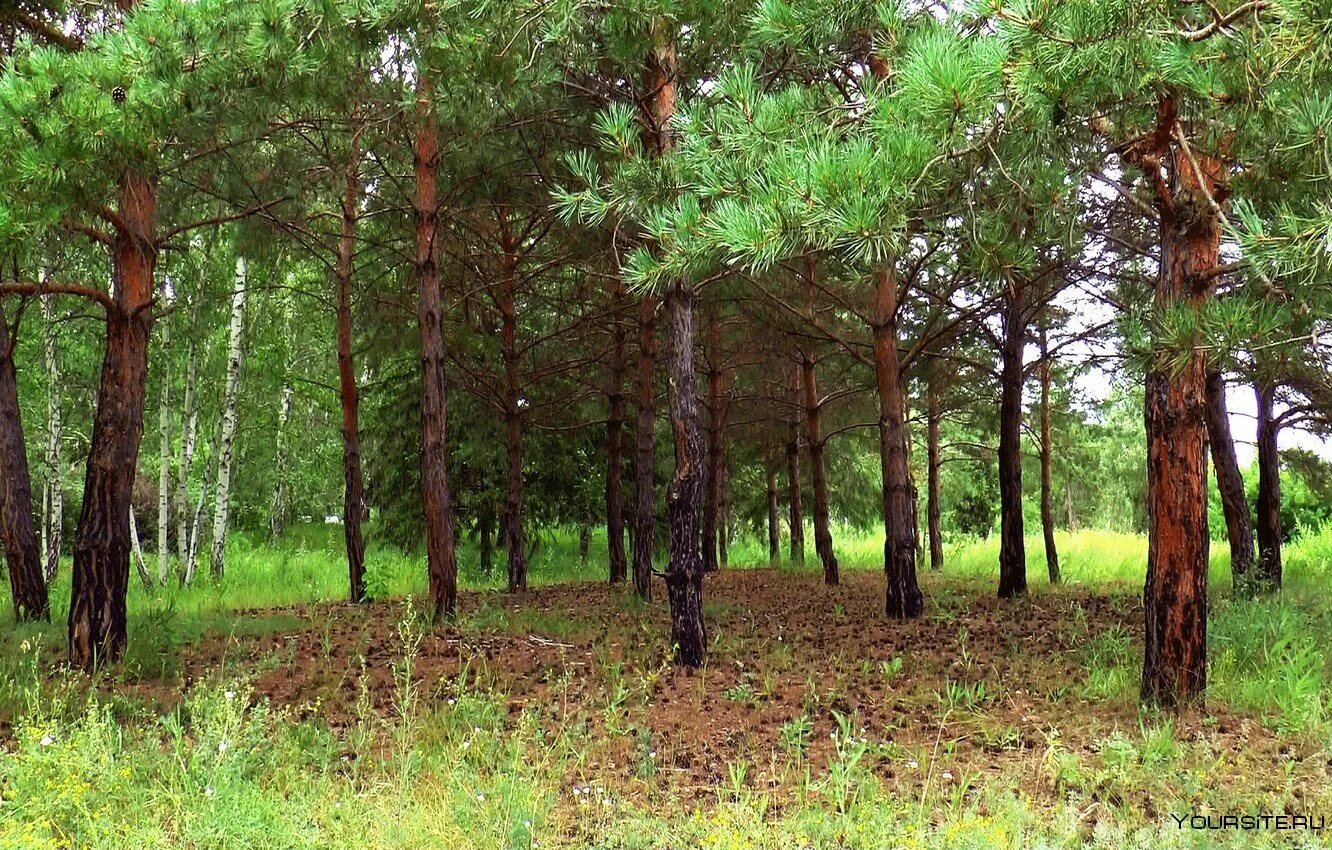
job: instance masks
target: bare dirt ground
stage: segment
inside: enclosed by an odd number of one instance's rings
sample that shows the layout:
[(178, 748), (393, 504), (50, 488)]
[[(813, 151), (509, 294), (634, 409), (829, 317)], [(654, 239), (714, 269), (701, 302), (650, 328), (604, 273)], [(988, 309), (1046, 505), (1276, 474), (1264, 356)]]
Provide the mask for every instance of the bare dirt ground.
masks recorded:
[[(838, 725), (868, 746), (861, 764), (905, 796), (941, 779), (976, 785), (1020, 778), (1023, 790), (1039, 798), (1059, 794), (1049, 759), (1054, 748), (1090, 756), (1117, 730), (1137, 739), (1144, 719), (1136, 702), (1136, 665), (1141, 656), (1141, 608), (1134, 592), (1076, 587), (1043, 590), (1020, 602), (1001, 602), (988, 587), (929, 577), (927, 616), (914, 622), (892, 622), (883, 616), (883, 576), (852, 571), (833, 589), (807, 571), (734, 570), (708, 576), (705, 589), (711, 654), (703, 672), (677, 672), (670, 665), (664, 592), (647, 608), (630, 601), (626, 590), (593, 583), (540, 587), (521, 595), (463, 593), (458, 623), (434, 632), (419, 630), (411, 676), (426, 707), (440, 706), (465, 686), (503, 695), (512, 717), (534, 707), (551, 727), (586, 721), (591, 746), (579, 770), (637, 793), (713, 798), (736, 764), (747, 764), (746, 783), (781, 793), (795, 787), (805, 766), (820, 773), (836, 753)], [(392, 712), (412, 632), (403, 632), (405, 605), (397, 602), (359, 606), (328, 604), (253, 613), (286, 616), (303, 626), (256, 635), (215, 635), (184, 649), (178, 680), (125, 682), (125, 688), (168, 702), (187, 683), (210, 675), (248, 675), (259, 696), (337, 728), (353, 723), (359, 711)], [(1284, 776), (1283, 765), (1325, 788), (1329, 766), (1308, 747), (1280, 738), (1254, 719), (1212, 704), (1206, 713), (1174, 719), (1175, 736), (1203, 754), (1214, 779)], [(1107, 634), (1129, 642), (1121, 664), (1131, 685), (1115, 696), (1086, 697), (1088, 646)]]

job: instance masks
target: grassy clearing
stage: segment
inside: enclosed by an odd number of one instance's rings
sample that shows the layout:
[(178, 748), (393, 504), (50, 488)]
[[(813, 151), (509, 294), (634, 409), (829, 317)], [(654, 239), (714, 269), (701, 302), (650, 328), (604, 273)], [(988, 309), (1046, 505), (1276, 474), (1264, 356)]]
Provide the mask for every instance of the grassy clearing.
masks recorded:
[[(991, 593), (995, 541), (950, 546), (944, 576), (925, 576), (933, 620), (957, 641), (957, 664), (946, 673), (921, 679), (912, 649), (874, 660), (832, 653), (828, 666), (847, 673), (816, 684), (804, 656), (732, 600), (713, 598), (713, 661), (706, 673), (676, 686), (742, 713), (786, 708), (768, 744), (738, 742), (708, 788), (682, 786), (649, 709), (670, 673), (659, 663), (666, 650), (652, 612), (624, 600), (625, 622), (593, 637), (587, 659), (547, 683), (544, 700), (523, 702), (482, 662), (443, 678), (423, 673), (425, 633), (411, 602), (392, 604), (389, 646), (377, 662), (380, 694), (360, 683), (345, 720), (332, 724), (317, 705), (279, 705), (255, 695), (256, 677), (292, 662), (284, 656), (214, 669), (167, 709), (135, 690), (141, 676), (178, 682), (174, 655), (211, 635), (231, 635), (239, 645), (259, 636), (300, 632), (315, 646), (313, 663), (347, 667), (332, 648), (341, 620), (282, 610), (244, 611), (275, 599), (287, 604), (340, 599), (344, 580), (335, 537), (318, 530), (276, 550), (237, 540), (226, 580), (151, 594), (136, 586), (131, 595), (132, 655), (124, 671), (95, 688), (49, 664), (61, 652), (63, 597), (54, 625), (27, 627), (0, 639), (0, 714), (10, 722), (0, 754), (0, 848), (299, 848), (359, 846), (374, 848), (699, 848), (1236, 847), (1320, 846), (1309, 831), (1197, 832), (1176, 827), (1172, 812), (1326, 812), (1332, 802), (1332, 723), (1323, 693), (1332, 681), (1326, 647), (1332, 616), (1326, 596), (1332, 532), (1304, 539), (1287, 549), (1288, 586), (1278, 599), (1233, 601), (1224, 562), (1214, 557), (1209, 714), (1180, 723), (1135, 708), (1140, 642), (1133, 616), (1105, 628), (1073, 589), (1046, 588), (1039, 540), (1030, 541), (1032, 591), (1068, 609), (1058, 637), (1073, 665), (1066, 678), (1053, 671), (1045, 692), (1027, 695), (1002, 665), (1030, 656), (1022, 644), (993, 648), (993, 659), (972, 663), (983, 639), (967, 635), (966, 610)], [(1098, 588), (1092, 600), (1130, 614), (1139, 590), (1145, 543), (1129, 535), (1082, 532), (1059, 537), (1065, 577)], [(577, 641), (597, 627), (563, 609), (509, 604), (501, 594), (474, 595), (455, 632), (469, 645), (534, 633), (549, 641)], [(534, 582), (602, 579), (598, 542), (584, 567), (571, 534), (552, 536), (533, 567)], [(856, 677), (881, 680), (905, 713), (900, 728), (868, 726), (840, 702)], [(418, 558), (375, 551), (370, 558), (388, 596), (404, 598), (422, 593)], [(849, 568), (877, 570), (881, 541), (842, 536), (838, 554)], [(829, 621), (854, 630), (866, 614), (837, 602), (828, 609)], [(757, 563), (758, 543), (743, 541), (732, 550), (732, 563)], [(466, 587), (491, 590), (501, 581), (463, 568)], [(733, 660), (757, 655), (762, 667), (739, 670)], [(910, 735), (922, 716), (938, 734)]]

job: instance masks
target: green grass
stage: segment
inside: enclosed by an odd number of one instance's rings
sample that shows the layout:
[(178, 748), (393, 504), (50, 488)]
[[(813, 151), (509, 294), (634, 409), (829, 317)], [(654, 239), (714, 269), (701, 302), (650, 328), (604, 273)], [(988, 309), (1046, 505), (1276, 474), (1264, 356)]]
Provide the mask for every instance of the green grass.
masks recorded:
[[(721, 766), (719, 787), (682, 799), (669, 783), (671, 766), (656, 764), (653, 731), (634, 725), (632, 708), (650, 697), (638, 672), (599, 652), (590, 661), (611, 685), (594, 711), (551, 726), (552, 704), (511, 711), (507, 695), (467, 678), (448, 684), (451, 701), (421, 699), (409, 677), (419, 625), (403, 605), (392, 669), (392, 711), (359, 707), (350, 726), (335, 729), (251, 698), (240, 670), (191, 685), (180, 705), (163, 713), (114, 684), (89, 691), (73, 673), (48, 677), (48, 659), (62, 655), (66, 582), (59, 582), (55, 623), (9, 630), (0, 640), (0, 710), (14, 722), (0, 749), (0, 850), (59, 848), (536, 848), (788, 848), (1251, 847), (1308, 846), (1302, 833), (1179, 830), (1167, 814), (1198, 810), (1324, 812), (1332, 802), (1330, 785), (1271, 773), (1271, 762), (1257, 757), (1250, 782), (1236, 784), (1224, 768), (1251, 755), (1214, 751), (1148, 711), (1088, 747), (1068, 744), (1054, 729), (998, 727), (987, 714), (1010, 696), (1003, 678), (939, 681), (929, 709), (937, 718), (971, 719), (978, 735), (1005, 749), (1024, 737), (1038, 740), (1025, 769), (996, 776), (955, 774), (934, 763), (940, 752), (890, 749), (896, 770), (928, 777), (917, 794), (905, 796), (884, 784), (846, 717), (828, 760), (809, 757), (814, 716), (797, 704), (778, 728), (778, 746), (751, 758), (780, 760), (796, 792), (780, 799), (754, 781), (747, 761)], [(1330, 581), (1332, 529), (1286, 547), (1287, 586), (1276, 598), (1232, 599), (1224, 544), (1214, 546), (1209, 704), (1259, 721), (1312, 758), (1332, 759), (1332, 717), (1324, 693), (1332, 682)], [(339, 529), (313, 527), (273, 548), (238, 535), (231, 548), (225, 580), (202, 579), (193, 587), (130, 591), (131, 647), (124, 675), (167, 674), (180, 647), (210, 632), (243, 636), (297, 628), (300, 618), (272, 607), (344, 597)], [(1141, 635), (1119, 628), (1094, 633), (1073, 613), (1073, 654), (1082, 671), (1068, 686), (1075, 712), (1095, 713), (1136, 703)], [(1145, 541), (1131, 535), (1084, 531), (1058, 536), (1065, 578), (1133, 603), (1142, 581)], [(943, 576), (925, 580), (941, 611), (951, 610), (994, 581), (997, 540), (950, 544)], [(483, 595), (458, 625), (464, 633), (537, 631), (557, 638), (577, 634), (583, 625), (555, 613), (506, 610)], [(587, 565), (578, 560), (575, 533), (549, 534), (531, 563), (533, 583), (603, 579), (604, 540), (596, 536)], [(382, 594), (402, 599), (425, 591), (421, 558), (371, 547), (369, 560)], [(627, 741), (636, 778), (630, 786), (604, 784), (587, 754), (608, 736)], [(848, 569), (880, 569), (882, 538), (842, 534), (837, 539), (839, 557)], [(729, 704), (755, 711), (767, 683), (745, 679), (719, 696)], [(499, 587), (503, 562), (490, 577), (477, 574), (474, 551), (463, 549), (462, 584), (475, 590)], [(1027, 541), (1033, 593), (1047, 593), (1040, 540)], [(759, 541), (742, 540), (732, 548), (732, 564), (767, 563)], [(891, 688), (904, 671), (885, 661), (882, 676)], [(1014, 790), (1041, 787), (1044, 797)]]

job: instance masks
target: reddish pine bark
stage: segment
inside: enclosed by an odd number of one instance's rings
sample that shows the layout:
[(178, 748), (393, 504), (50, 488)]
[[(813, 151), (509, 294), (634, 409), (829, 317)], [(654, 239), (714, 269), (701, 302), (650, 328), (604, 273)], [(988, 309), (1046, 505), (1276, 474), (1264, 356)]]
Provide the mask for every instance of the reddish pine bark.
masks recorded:
[(923, 612), (924, 598), (916, 579), (915, 510), (907, 454), (904, 396), (898, 358), (898, 326), (897, 322), (898, 290), (897, 279), (891, 268), (883, 268), (876, 277), (873, 341), (876, 387), (880, 406), (881, 467), (883, 486), (883, 519), (886, 533), (885, 550), (885, 571), (887, 582), (885, 610), (889, 617), (901, 619), (918, 618)]
[(1266, 592), (1279, 590), (1282, 583), (1282, 528), (1278, 439), (1279, 427), (1274, 417), (1275, 384), (1260, 384), (1255, 387), (1257, 404), (1257, 437), (1256, 444), (1259, 475), (1256, 505), (1256, 526), (1258, 545), (1258, 559), (1255, 584), (1259, 590)]
[(655, 363), (657, 350), (656, 331), (656, 299), (645, 294), (640, 306), (640, 325), (637, 393), (635, 514), (633, 536), (633, 578), (635, 593), (642, 600), (652, 599), (652, 562), (654, 535), (655, 383)]
[(362, 531), (365, 503), (359, 432), (359, 393), (353, 356), (352, 305), (352, 283), (358, 221), (359, 169), (359, 130), (353, 134), (344, 174), (344, 190), (341, 206), (342, 225), (337, 251), (336, 269), (337, 355), (342, 421), (344, 487), (344, 536), (349, 572), (349, 596), (352, 603), (366, 602), (365, 575), (365, 546)]
[(999, 598), (1014, 598), (1025, 594), (1027, 590), (1022, 493), (1021, 440), (1022, 417), (1023, 352), (1026, 324), (1024, 315), (1023, 290), (1018, 281), (1010, 279), (1006, 285), (1003, 322), (1004, 333), (1001, 346), (1000, 402), (998, 474), (1000, 496), (1001, 532), (999, 559), (1000, 575), (998, 592)]
[(107, 313), (106, 342), (86, 472), (83, 501), (75, 538), (68, 634), (71, 664), (87, 670), (119, 660), (127, 638), (126, 601), (131, 547), (129, 521), (133, 483), (142, 434), (156, 258), (156, 182), (150, 175), (130, 167), (121, 173), (118, 206), (119, 225), (112, 238), (113, 302)]
[[(702, 608), (703, 603), (700, 517), (705, 473), (694, 348), (694, 289), (685, 281), (677, 281), (669, 287), (666, 298), (668, 396), (674, 441), (676, 468), (667, 492), (670, 556), (665, 574), (676, 664), (692, 668), (702, 667), (707, 650)], [(652, 25), (653, 46), (648, 63), (649, 104), (645, 114), (650, 145), (659, 154), (667, 153), (673, 145), (670, 123), (676, 111), (677, 85), (677, 56), (672, 26), (660, 17)]]
[(765, 483), (767, 514), (767, 524), (769, 560), (771, 566), (778, 566), (780, 562), (780, 537), (779, 500), (777, 486), (777, 479), (776, 462), (770, 446), (765, 446), (764, 462), (765, 468)]
[(14, 349), (16, 340), (10, 339), (6, 316), (0, 304), (0, 543), (4, 548), (10, 581), (12, 606), (16, 623), (50, 619), (50, 606), (32, 514), (31, 499), (31, 481), (19, 405)]
[(613, 584), (624, 583), (627, 578), (627, 565), (624, 538), (622, 478), (623, 474), (623, 438), (625, 411), (623, 384), (626, 366), (625, 351), (626, 334), (621, 319), (624, 297), (623, 282), (617, 277), (612, 295), (612, 318), (608, 400), (607, 439), (607, 463), (605, 487), (605, 503), (609, 569), (609, 581)]
[(423, 72), (418, 78), (416, 111), (418, 124), (414, 144), (416, 248), (415, 267), (419, 300), (418, 317), (423, 381), (421, 407), (422, 429), (422, 489), (432, 623), (456, 614), (457, 570), (451, 499), (447, 469), (447, 376), (439, 270), (437, 258), (438, 204), (436, 195), (438, 151), (437, 133), (432, 103), (433, 87), (429, 76)]
[[(1206, 489), (1205, 362), (1201, 353), (1192, 350), (1183, 364), (1154, 363), (1146, 374), (1144, 416), (1147, 439), (1148, 565), (1144, 589), (1145, 643), (1142, 698), (1167, 708), (1202, 703), (1206, 682), (1207, 571), (1209, 542)], [(1221, 223), (1204, 196), (1218, 197), (1225, 176), (1220, 161), (1205, 156), (1198, 158), (1197, 170), (1171, 138), (1178, 128), (1172, 99), (1162, 100), (1154, 142), (1157, 154), (1146, 162), (1158, 183), (1162, 259), (1154, 294), (1158, 310), (1200, 306), (1208, 290), (1205, 275), (1217, 266)], [(1170, 183), (1160, 176), (1161, 157), (1169, 159)]]
[(1252, 569), (1254, 562), (1254, 544), (1252, 523), (1227, 411), (1224, 379), (1220, 371), (1212, 370), (1206, 376), (1207, 434), (1217, 486), (1221, 499), (1231, 557), (1232, 577), (1235, 590), (1243, 595), (1251, 590)]

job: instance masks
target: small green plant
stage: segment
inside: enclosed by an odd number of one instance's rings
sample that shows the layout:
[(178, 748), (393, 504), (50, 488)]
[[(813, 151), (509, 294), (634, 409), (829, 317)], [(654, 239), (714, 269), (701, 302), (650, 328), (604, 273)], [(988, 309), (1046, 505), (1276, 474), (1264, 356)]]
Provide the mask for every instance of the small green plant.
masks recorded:
[(884, 679), (890, 682), (896, 679), (903, 669), (903, 660), (901, 656), (895, 656), (890, 660), (880, 662), (880, 671)]
[(791, 754), (802, 757), (807, 753), (812, 731), (812, 721), (807, 713), (803, 713), (782, 725), (777, 743), (785, 751)]
[(949, 710), (958, 709), (962, 710), (973, 711), (983, 708), (993, 701), (994, 697), (987, 689), (983, 679), (973, 683), (956, 680), (949, 678), (943, 691), (936, 691), (936, 697), (941, 705)]
[(866, 737), (856, 734), (853, 722), (845, 715), (835, 711), (834, 715), (838, 728), (833, 734), (835, 753), (830, 757), (823, 786), (831, 797), (839, 813), (846, 813), (865, 777), (861, 763), (869, 748)]

